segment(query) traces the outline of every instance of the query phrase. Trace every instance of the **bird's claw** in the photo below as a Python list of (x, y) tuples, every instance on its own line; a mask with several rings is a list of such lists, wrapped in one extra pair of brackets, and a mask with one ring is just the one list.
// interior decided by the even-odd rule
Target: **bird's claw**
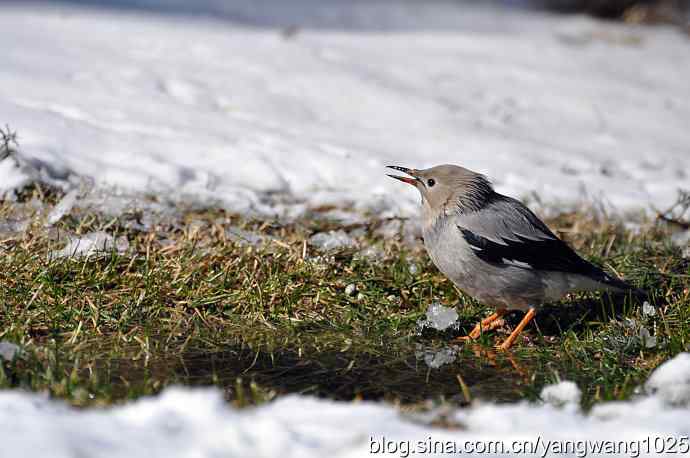
[(454, 340), (457, 341), (465, 342), (470, 341), (475, 339), (469, 335), (465, 336), (460, 336), (455, 338)]

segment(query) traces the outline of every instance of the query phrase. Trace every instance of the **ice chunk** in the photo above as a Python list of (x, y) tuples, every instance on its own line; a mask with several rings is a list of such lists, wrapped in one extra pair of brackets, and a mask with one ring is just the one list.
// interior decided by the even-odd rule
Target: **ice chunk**
[(50, 212), (47, 217), (45, 225), (48, 227), (54, 225), (70, 212), (76, 203), (79, 195), (79, 189), (72, 189), (62, 198)]
[(345, 294), (349, 296), (353, 296), (356, 292), (357, 290), (355, 284), (348, 284), (345, 289)]
[(346, 248), (350, 248), (354, 247), (358, 244), (355, 240), (342, 230), (336, 230), (338, 231), (323, 232), (313, 235), (309, 240), (310, 244), (323, 251), (328, 251)]
[(646, 390), (656, 395), (668, 404), (677, 405), (685, 405), (690, 404), (690, 353), (685, 352), (679, 354), (672, 359), (665, 362), (655, 369), (645, 385)]
[(21, 352), (21, 348), (17, 345), (13, 343), (6, 341), (2, 341), (0, 344), (0, 360), (11, 361), (18, 357)]
[(104, 254), (114, 251), (121, 253), (125, 252), (129, 247), (129, 243), (125, 237), (120, 237), (116, 239), (111, 235), (105, 232), (100, 231), (87, 234), (81, 237), (72, 238), (66, 246), (62, 249), (51, 252), (50, 259), (69, 257), (86, 257)]
[(541, 393), (541, 397), (544, 402), (559, 407), (568, 405), (579, 406), (581, 396), (581, 392), (575, 383), (571, 381), (561, 381), (560, 383), (544, 387)]
[(643, 315), (648, 316), (655, 316), (656, 314), (656, 308), (649, 303), (648, 301), (644, 301), (643, 306)]
[(455, 325), (459, 316), (455, 309), (446, 307), (436, 302), (430, 304), (426, 312), (426, 320), (419, 320), (417, 324), (420, 328), (426, 327), (435, 329), (439, 331), (443, 331)]

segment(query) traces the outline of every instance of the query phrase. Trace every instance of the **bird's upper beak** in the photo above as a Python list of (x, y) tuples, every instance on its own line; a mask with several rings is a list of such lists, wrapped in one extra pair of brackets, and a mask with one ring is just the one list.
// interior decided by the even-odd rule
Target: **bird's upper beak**
[(403, 177), (395, 175), (388, 174), (386, 175), (390, 177), (401, 181), (407, 183), (416, 187), (416, 186), (419, 181), (419, 179), (416, 174), (418, 172), (414, 169), (410, 169), (405, 167), (395, 166), (386, 166), (388, 168), (400, 171), (404, 173), (413, 177), (414, 178)]

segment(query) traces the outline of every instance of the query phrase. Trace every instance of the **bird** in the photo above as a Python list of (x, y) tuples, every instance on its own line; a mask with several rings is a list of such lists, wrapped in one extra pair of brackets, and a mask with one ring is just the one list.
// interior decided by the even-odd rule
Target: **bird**
[(615, 292), (640, 291), (624, 281), (607, 273), (578, 255), (572, 248), (559, 238), (526, 206), (518, 200), (496, 192), (486, 176), (456, 165), (445, 164), (425, 169), (414, 169), (397, 166), (386, 167), (402, 172), (408, 176), (387, 175), (415, 187), (421, 195), (422, 234), (425, 248), (434, 265), (463, 292), (497, 311), (478, 323), (468, 335), (458, 338), (464, 340), (477, 339), (483, 331), (495, 329), (502, 324), (501, 318), (512, 310), (525, 311), (523, 319), (499, 348), (507, 351), (542, 305), (562, 299), (569, 293), (580, 291), (602, 291)]

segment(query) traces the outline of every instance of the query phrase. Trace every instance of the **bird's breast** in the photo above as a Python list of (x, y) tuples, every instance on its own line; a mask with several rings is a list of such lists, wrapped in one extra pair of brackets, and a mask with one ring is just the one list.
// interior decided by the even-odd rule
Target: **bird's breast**
[(460, 289), (467, 294), (488, 305), (513, 309), (526, 309), (541, 302), (544, 294), (541, 279), (533, 270), (512, 266), (499, 266), (483, 261), (474, 251), (452, 220), (449, 224), (441, 224), (425, 227), (423, 231), (425, 248), (436, 267)]
[(477, 259), (469, 245), (454, 225), (443, 223), (426, 226), (423, 230), (424, 241), (425, 247), (431, 259), (438, 269), (461, 288), (470, 286), (466, 284), (471, 280), (472, 267), (473, 261)]

